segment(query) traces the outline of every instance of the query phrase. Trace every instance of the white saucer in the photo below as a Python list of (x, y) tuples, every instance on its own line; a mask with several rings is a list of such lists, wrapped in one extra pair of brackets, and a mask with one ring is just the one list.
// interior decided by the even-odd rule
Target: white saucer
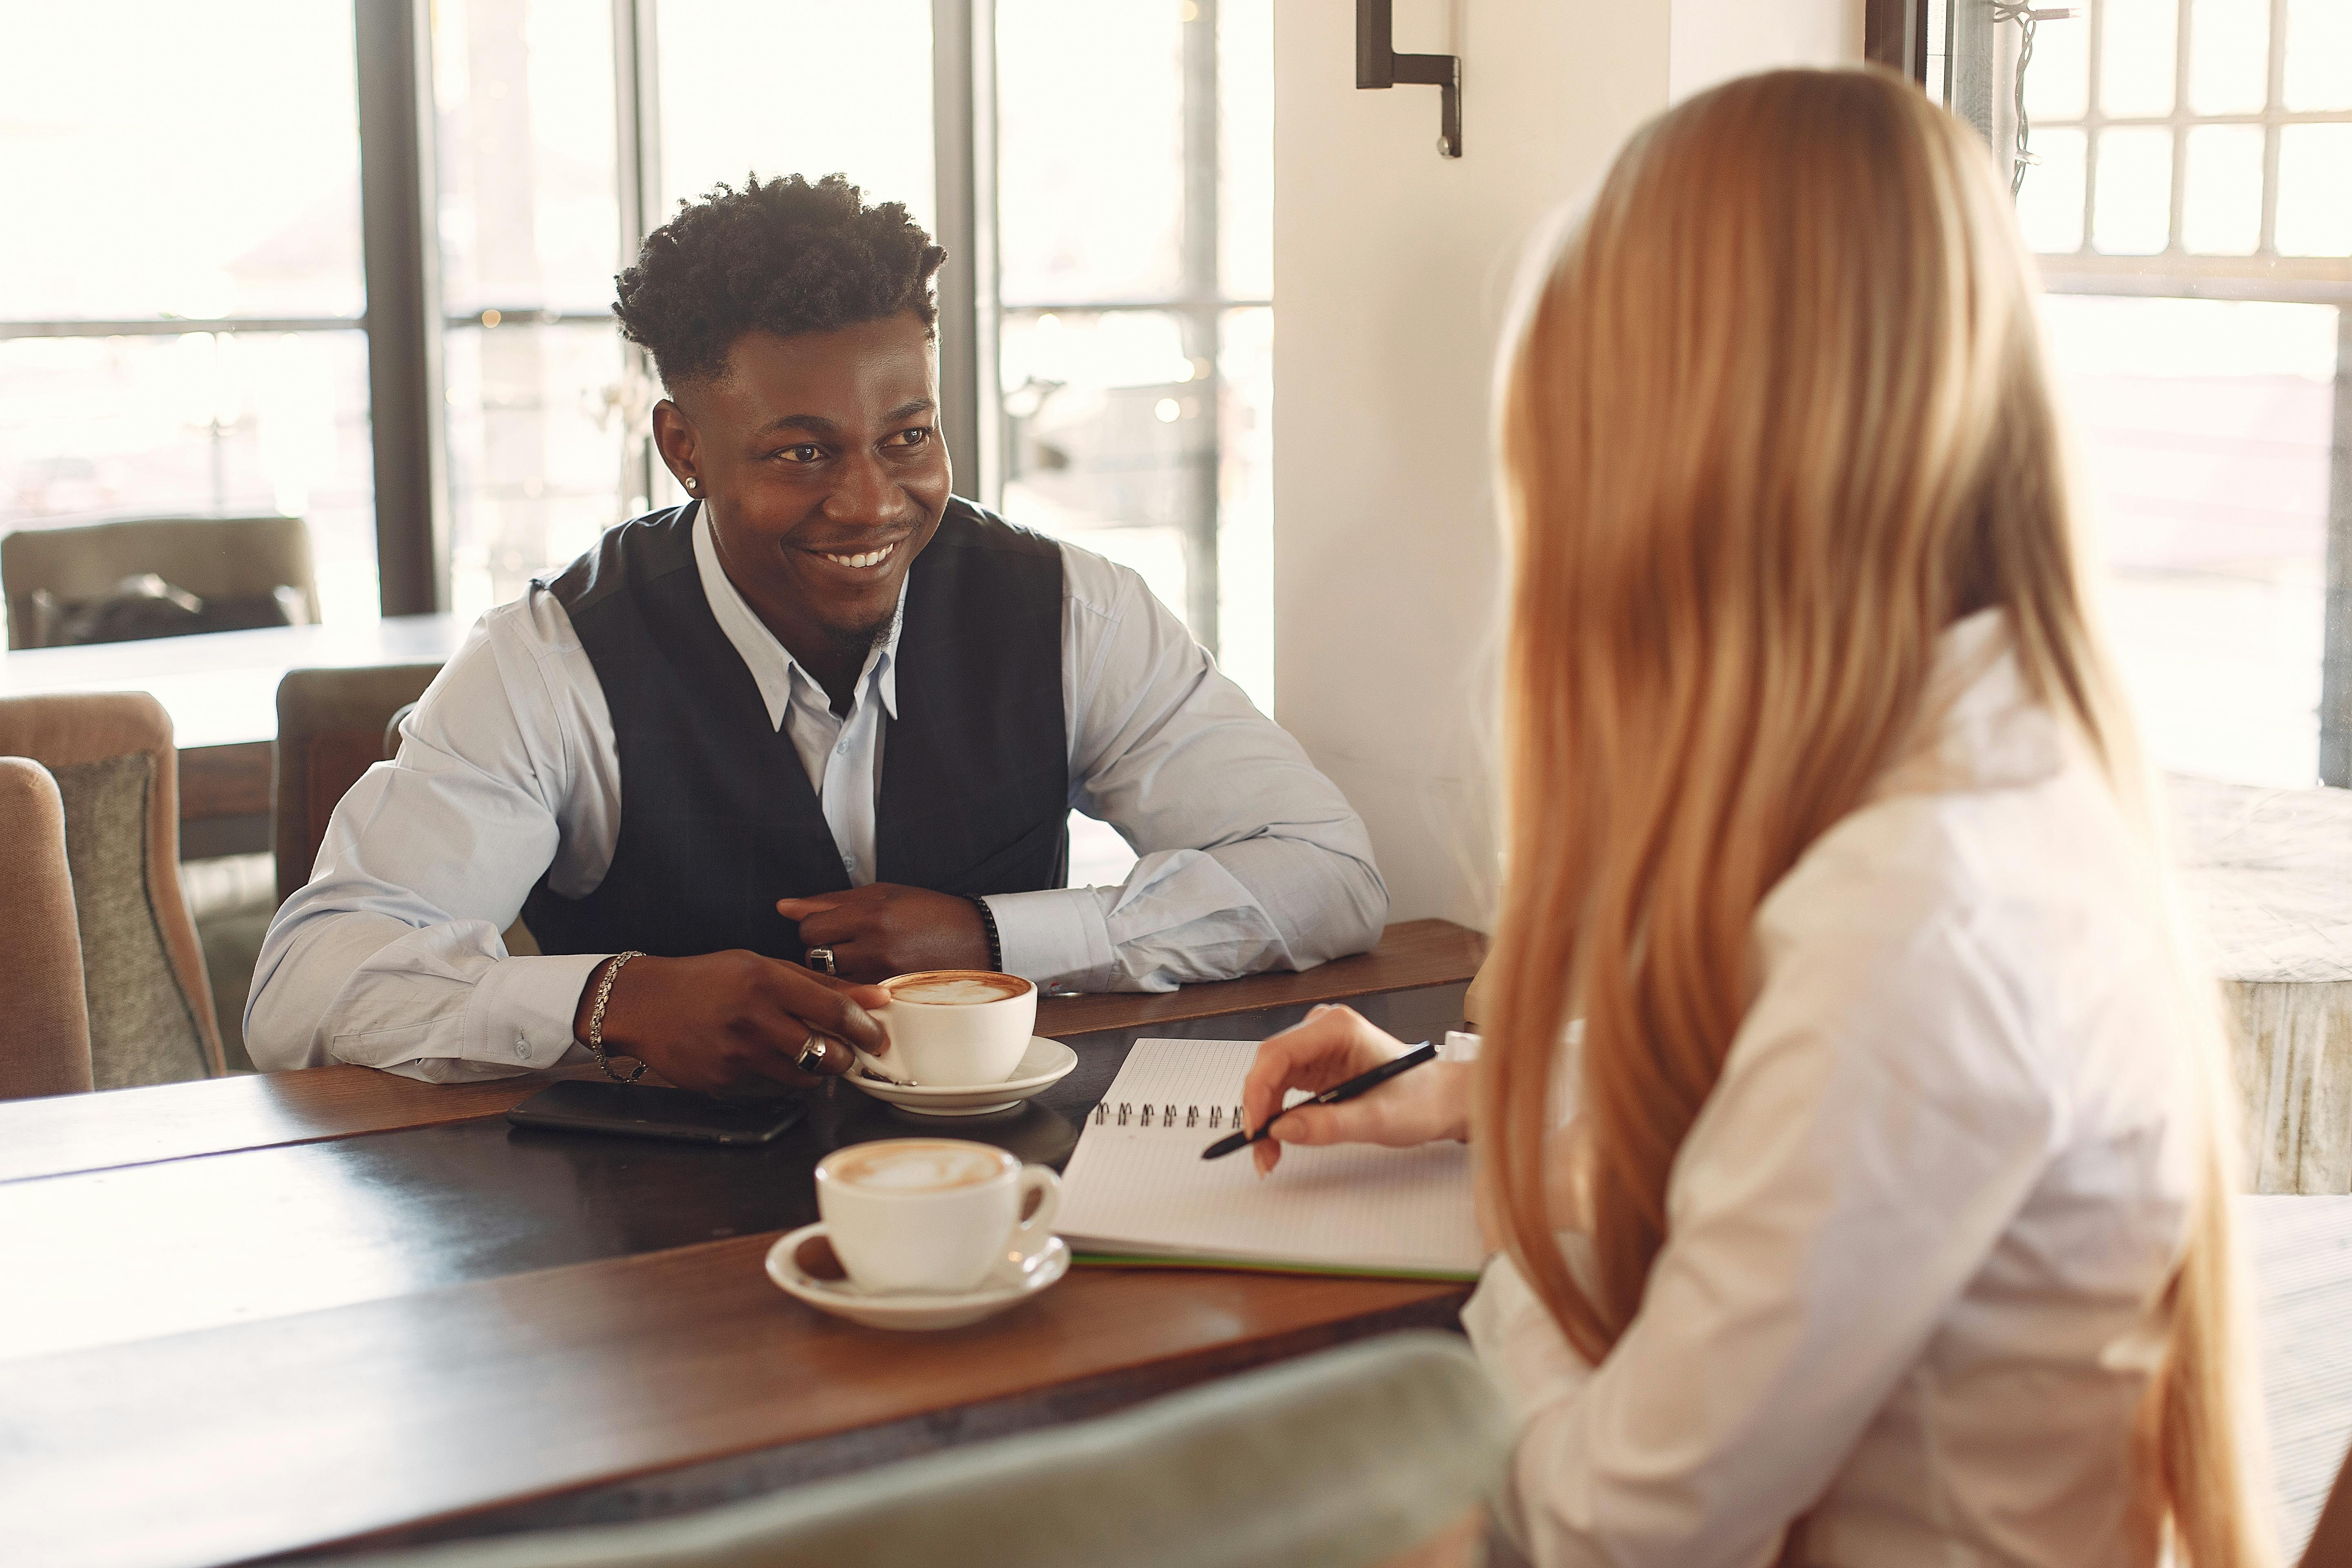
[(772, 1246), (764, 1261), (768, 1276), (782, 1290), (814, 1308), (867, 1327), (905, 1331), (935, 1331), (962, 1326), (992, 1315), (1039, 1294), (1059, 1280), (1070, 1268), (1071, 1251), (1061, 1237), (1052, 1237), (1023, 1272), (1007, 1260), (975, 1291), (953, 1294), (866, 1292), (846, 1279), (826, 1280), (811, 1276), (797, 1264), (795, 1254), (802, 1243), (825, 1232), (822, 1222), (790, 1232)]
[(974, 1116), (1007, 1110), (1053, 1086), (1075, 1068), (1078, 1057), (1070, 1047), (1054, 1040), (1034, 1037), (1009, 1080), (992, 1084), (953, 1087), (896, 1084), (875, 1079), (855, 1069), (844, 1079), (863, 1092), (904, 1111), (927, 1116)]

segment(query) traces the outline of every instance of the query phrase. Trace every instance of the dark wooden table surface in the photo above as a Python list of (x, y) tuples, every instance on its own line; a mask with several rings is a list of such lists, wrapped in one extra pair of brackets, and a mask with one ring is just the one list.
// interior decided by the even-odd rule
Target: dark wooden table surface
[[(1036, 1301), (969, 1329), (918, 1337), (860, 1330), (792, 1302), (765, 1281), (760, 1260), (776, 1234), (815, 1218), (811, 1165), (827, 1149), (917, 1126), (845, 1086), (817, 1097), (804, 1124), (767, 1150), (726, 1150), (514, 1130), (501, 1113), (545, 1078), (436, 1089), (357, 1068), (0, 1104), (0, 1560), (173, 1568), (676, 1510), (996, 1434), (1097, 1413), (1233, 1370), (1392, 1328), (1452, 1321), (1460, 1286), (1202, 1272), (1081, 1269)], [(1377, 952), (1301, 975), (1266, 976), (1158, 997), (1087, 997), (1047, 1004), (1039, 1028), (1075, 1045), (1081, 1065), (1050, 1093), (998, 1118), (957, 1121), (952, 1130), (1057, 1165), (1136, 1037), (1257, 1037), (1340, 995), (1407, 1038), (1454, 1025), (1479, 940), (1441, 921), (1394, 926)]]

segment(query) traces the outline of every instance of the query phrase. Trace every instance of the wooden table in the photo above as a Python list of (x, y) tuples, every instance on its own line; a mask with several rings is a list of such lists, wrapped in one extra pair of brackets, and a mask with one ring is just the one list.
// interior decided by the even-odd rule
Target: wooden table
[(180, 791), (184, 858), (269, 848), (270, 743), (276, 733), (276, 690), (289, 668), (446, 662), (463, 642), (471, 622), (453, 615), (425, 615), (320, 626), (266, 628), (81, 647), (14, 650), (0, 655), (0, 696), (129, 690), (152, 692), (172, 716), (180, 753)]
[[(1388, 1329), (1452, 1321), (1459, 1289), (1398, 1282), (1087, 1268), (1003, 1318), (941, 1336), (879, 1336), (815, 1314), (767, 1286), (759, 1261), (775, 1234), (815, 1217), (807, 1168), (823, 1149), (908, 1126), (841, 1089), (786, 1148), (706, 1150), (512, 1131), (499, 1117), (544, 1077), (436, 1089), (358, 1068), (0, 1104), (0, 1563), (178, 1568), (681, 1511), (947, 1446), (1108, 1411), (1212, 1376)], [(1459, 927), (1427, 921), (1391, 928), (1377, 952), (1299, 975), (1272, 975), (1158, 996), (1047, 1001), (1040, 1028), (1073, 1042), (1082, 1063), (1051, 1097), (975, 1133), (1056, 1163), (1136, 1037), (1254, 1037), (1339, 995), (1408, 1038), (1453, 1023), (1482, 943)], [(2259, 1281), (2265, 1386), (2288, 1562), (2309, 1530), (2352, 1430), (2352, 1198), (2259, 1197), (2241, 1200)]]
[[(0, 1104), (0, 1229), (8, 1258), (0, 1297), (0, 1560), (173, 1568), (677, 1510), (985, 1436), (1109, 1410), (1229, 1371), (1397, 1327), (1450, 1323), (1465, 1293), (1457, 1285), (1203, 1272), (1081, 1269), (1038, 1300), (965, 1331), (887, 1337), (822, 1316), (775, 1291), (759, 1266), (775, 1235), (815, 1217), (810, 1165), (830, 1147), (908, 1132), (910, 1123), (845, 1087), (814, 1099), (809, 1121), (771, 1149), (733, 1151), (512, 1130), (499, 1114), (544, 1079), (437, 1089), (354, 1068)], [(1392, 928), (1377, 952), (1299, 975), (1270, 975), (1156, 997), (1049, 999), (1039, 1027), (1075, 1045), (1081, 1065), (1046, 1097), (958, 1131), (1057, 1165), (1137, 1037), (1255, 1037), (1339, 995), (1409, 1038), (1453, 1025), (1483, 945), (1473, 932), (1424, 921)]]

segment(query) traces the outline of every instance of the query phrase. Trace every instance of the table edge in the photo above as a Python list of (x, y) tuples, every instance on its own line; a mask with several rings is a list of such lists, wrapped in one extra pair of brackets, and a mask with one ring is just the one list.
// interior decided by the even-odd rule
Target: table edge
[[(0, 1184), (499, 1117), (551, 1081), (595, 1072), (592, 1067), (575, 1066), (475, 1083), (428, 1084), (374, 1068), (341, 1065), (0, 1103)], [(1304, 971), (1269, 973), (1160, 993), (1118, 993), (1040, 1000), (1039, 1031), (1055, 1037), (1068, 1037), (1459, 983), (1474, 976), (1486, 944), (1482, 934), (1449, 921), (1427, 919), (1390, 925), (1374, 949)], [(73, 1152), (60, 1147), (79, 1141), (89, 1145)]]

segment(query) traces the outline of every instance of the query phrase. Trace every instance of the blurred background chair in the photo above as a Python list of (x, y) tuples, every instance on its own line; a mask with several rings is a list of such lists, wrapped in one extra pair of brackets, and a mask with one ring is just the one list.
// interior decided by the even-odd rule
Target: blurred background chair
[(54, 779), (41, 764), (23, 757), (0, 757), (0, 883), (10, 890), (0, 901), (0, 1005), (10, 1023), (0, 1033), (0, 1100), (84, 1091), (92, 1087), (89, 1021), (83, 987), (81, 952), (68, 858), (63, 803)]
[(441, 669), (439, 664), (290, 669), (279, 683), (272, 807), (278, 902), (308, 882), (334, 807), (369, 767), (397, 751), (394, 718), (415, 703)]
[[(442, 666), (422, 663), (395, 666), (290, 670), (280, 682), (272, 804), (278, 904), (309, 880), (335, 805), (373, 763), (397, 755), (400, 726)], [(509, 954), (534, 955), (541, 950), (519, 919), (504, 934)], [(253, 957), (247, 956), (245, 973), (248, 986)]]
[(861, 1568), (1099, 1568), (1105, 1564), (1223, 1568), (1309, 1563), (1323, 1568), (1419, 1568), (1476, 1561), (1483, 1498), (1502, 1478), (1511, 1434), (1498, 1394), (1459, 1338), (1432, 1331), (1395, 1335), (1213, 1383), (1111, 1416), (962, 1447), (676, 1519), (461, 1544), (366, 1561), (374, 1568), (780, 1568), (856, 1563)]
[[(75, 1077), (69, 1087), (118, 1088), (217, 1076), (225, 1069), (204, 959), (179, 882), (176, 756), (169, 715), (144, 692), (0, 699), (0, 757), (30, 759), (54, 781), (69, 888), (69, 903), (59, 906), (53, 874), (54, 860), (41, 844), (24, 844), (11, 849), (53, 869), (39, 900), (47, 913), (10, 910), (11, 927), (25, 921), (46, 921), (49, 940), (31, 950), (51, 966), (46, 981), (9, 976), (29, 993), (37, 983), (53, 997), (70, 949), (61, 939), (69, 920), (79, 950), (79, 982), (85, 1000), (87, 1078)], [(36, 834), (47, 835), (38, 787), (15, 773), (21, 818)], [(57, 1049), (73, 1056), (69, 1008), (51, 1012), (67, 1034)]]
[[(299, 517), (137, 519), (74, 527), (16, 531), (0, 540), (0, 591), (5, 594), (10, 648), (54, 646), (61, 640), (95, 641), (256, 626), (318, 623), (320, 605), (307, 527)], [(141, 615), (137, 605), (116, 605), (129, 614), (109, 616), (100, 607), (132, 580), (152, 576), (152, 615)], [(199, 602), (193, 611), (160, 592), (164, 587)]]

